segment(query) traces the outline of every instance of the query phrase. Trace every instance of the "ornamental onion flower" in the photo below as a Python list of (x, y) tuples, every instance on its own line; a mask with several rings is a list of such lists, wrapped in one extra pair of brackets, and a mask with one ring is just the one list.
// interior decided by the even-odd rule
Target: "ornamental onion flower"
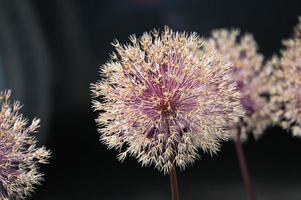
[(224, 29), (220, 30), (217, 30), (212, 33), (212, 37), (207, 40), (204, 50), (208, 52), (216, 51), (226, 58), (227, 60), (233, 64), (234, 70), (233, 77), (237, 83), (240, 91), (242, 95), (241, 102), (246, 113), (246, 114), (242, 119), (239, 126), (233, 124), (233, 136), (237, 136), (237, 131), (241, 131), (241, 135), (242, 139), (246, 139), (246, 132), (252, 132), (256, 138), (262, 134), (264, 130), (271, 122), (271, 117), (269, 111), (269, 103), (270, 87), (266, 86), (271, 84), (268, 82), (270, 81), (271, 71), (263, 67), (263, 56), (257, 52), (257, 45), (251, 34), (247, 34), (240, 36), (239, 30), (233, 30), (229, 31)]
[(116, 40), (113, 44), (116, 51), (111, 54), (111, 58), (101, 69), (102, 80), (92, 85), (93, 99), (93, 108), (99, 112), (98, 122), (101, 141), (110, 148), (114, 148), (120, 151), (118, 157), (122, 162), (127, 155), (135, 157), (145, 166), (153, 164), (159, 170), (168, 174), (175, 165), (183, 169), (187, 164), (192, 163), (198, 156), (197, 149), (200, 148), (206, 152), (217, 153), (221, 141), (228, 138), (227, 126), (244, 113), (240, 104), (240, 95), (231, 76), (231, 65), (222, 58), (213, 52), (198, 54), (203, 45), (202, 41), (196, 33), (191, 34), (175, 32), (166, 27), (162, 34), (155, 30), (151, 33), (144, 33), (139, 39), (135, 35), (130, 36), (130, 44), (122, 45)]
[(283, 41), (285, 48), (281, 53), (280, 64), (283, 70), (283, 74), (279, 74), (285, 81), (278, 87), (282, 88), (281, 92), (281, 96), (283, 103), (283, 108), (280, 119), (282, 126), (287, 129), (291, 129), (293, 134), (297, 136), (301, 136), (301, 78), (300, 80), (301, 74), (301, 18), (300, 16), (298, 25), (295, 28), (293, 38)]
[(246, 191), (247, 191), (249, 200), (255, 199), (255, 194), (252, 183), (246, 160), (241, 143), (241, 140), (247, 140), (247, 133), (252, 132), (255, 138), (258, 138), (264, 131), (267, 126), (273, 122), (272, 119), (271, 109), (275, 107), (271, 102), (271, 98), (273, 87), (271, 82), (273, 75), (273, 68), (263, 65), (263, 56), (257, 52), (257, 45), (252, 36), (253, 35), (248, 34), (240, 36), (240, 34), (238, 30), (229, 31), (224, 29), (213, 31), (212, 37), (206, 41), (203, 51), (208, 52), (216, 51), (233, 64), (234, 70), (233, 77), (238, 86), (242, 96), (241, 103), (246, 113), (247, 114), (238, 121), (230, 125), (232, 128), (232, 134), (239, 163)]
[[(277, 56), (275, 55), (265, 63), (264, 71), (265, 73), (265, 78), (268, 78), (268, 80), (262, 88), (268, 88), (269, 92), (267, 93), (268, 95), (269, 101), (267, 105), (266, 104), (266, 108), (270, 114), (270, 119), (271, 117), (272, 124), (276, 124), (285, 123), (283, 120), (284, 115), (285, 101), (283, 97), (284, 92), (285, 92), (284, 88), (287, 88), (288, 85), (285, 79), (285, 77), (283, 71), (283, 67), (281, 64), (281, 59)], [(263, 77), (259, 77), (259, 79), (261, 78)]]
[(9, 199), (22, 199), (29, 195), (34, 190), (34, 186), (40, 183), (43, 175), (38, 170), (38, 164), (42, 163), (46, 163), (51, 153), (43, 147), (41, 148), (36, 147), (37, 140), (32, 135), (39, 126), (39, 119), (34, 119), (29, 126), (27, 126), (28, 122), (19, 112), (21, 107), (18, 101), (11, 104), (9, 100), (11, 93), (10, 91), (0, 93), (1, 110), (0, 115), (0, 199), (8, 200)]

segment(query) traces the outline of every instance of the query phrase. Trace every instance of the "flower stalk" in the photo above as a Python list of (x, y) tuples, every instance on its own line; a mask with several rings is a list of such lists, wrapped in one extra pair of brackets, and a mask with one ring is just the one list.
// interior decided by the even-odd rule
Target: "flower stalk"
[(172, 200), (178, 200), (180, 199), (179, 194), (179, 190), (177, 178), (176, 168), (173, 164), (173, 166), (169, 175), (170, 176), (170, 180), (171, 194)]
[(235, 141), (235, 147), (239, 163), (241, 173), (244, 183), (246, 192), (247, 192), (249, 200), (255, 200), (255, 196), (254, 189), (252, 184), (251, 177), (249, 172), (247, 163), (243, 150), (240, 137), (241, 135), (241, 128), (238, 128), (237, 135), (237, 137)]

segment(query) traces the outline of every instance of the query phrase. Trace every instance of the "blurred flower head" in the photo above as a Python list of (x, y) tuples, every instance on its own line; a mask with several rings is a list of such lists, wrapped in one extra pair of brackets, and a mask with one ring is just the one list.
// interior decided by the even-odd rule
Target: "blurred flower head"
[(233, 78), (237, 82), (239, 90), (242, 95), (241, 102), (246, 113), (246, 114), (242, 119), (239, 126), (233, 124), (233, 134), (235, 137), (238, 130), (237, 128), (241, 129), (242, 134), (241, 137), (245, 140), (247, 132), (252, 132), (256, 138), (261, 134), (262, 134), (267, 125), (271, 123), (268, 106), (270, 92), (269, 81), (272, 74), (271, 68), (268, 69), (263, 67), (263, 56), (257, 52), (257, 45), (251, 34), (247, 34), (240, 36), (239, 30), (233, 30), (229, 31), (224, 29), (219, 30), (213, 31), (212, 35), (213, 36), (206, 41), (204, 51), (209, 52), (215, 51), (226, 57), (227, 60), (232, 63), (234, 69)]
[(113, 44), (116, 49), (111, 58), (101, 69), (102, 80), (91, 86), (94, 97), (93, 108), (100, 112), (97, 121), (101, 135), (101, 141), (111, 148), (120, 150), (119, 159), (123, 160), (128, 155), (136, 157), (143, 166), (153, 164), (156, 168), (168, 174), (174, 165), (183, 169), (187, 164), (192, 163), (198, 157), (197, 148), (201, 148), (206, 152), (215, 153), (219, 149), (220, 141), (228, 138), (227, 126), (244, 113), (239, 101), (240, 95), (232, 78), (231, 65), (220, 56), (213, 52), (199, 53), (203, 45), (202, 41), (196, 33), (191, 34), (175, 32), (166, 27), (162, 33), (155, 30), (151, 33), (145, 33), (138, 39), (133, 34), (130, 38), (131, 44), (121, 45), (116, 40)]
[(284, 128), (291, 129), (294, 135), (301, 136), (301, 16), (299, 19), (299, 23), (294, 30), (294, 34), (292, 38), (284, 41), (283, 43), (285, 48), (281, 53), (282, 56), (280, 62), (283, 72), (282, 77), (284, 81), (281, 85), (282, 89), (280, 94), (283, 102), (283, 110), (282, 114), (280, 118), (281, 124)]
[(27, 124), (27, 120), (19, 112), (21, 105), (17, 102), (10, 104), (9, 100), (11, 93), (10, 91), (0, 93), (1, 110), (0, 115), (0, 199), (22, 199), (29, 195), (33, 190), (35, 184), (39, 184), (42, 178), (42, 174), (38, 170), (38, 163), (47, 163), (50, 153), (43, 147), (38, 149), (36, 146), (37, 140), (31, 135), (35, 132), (39, 125), (39, 120), (34, 119), (28, 127)]

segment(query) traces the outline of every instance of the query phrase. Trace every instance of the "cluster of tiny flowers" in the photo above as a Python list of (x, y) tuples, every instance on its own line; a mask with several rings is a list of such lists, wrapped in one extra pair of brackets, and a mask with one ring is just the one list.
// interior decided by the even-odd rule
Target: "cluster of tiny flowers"
[(240, 101), (240, 95), (232, 78), (231, 65), (220, 56), (213, 52), (199, 53), (203, 46), (203, 42), (195, 32), (190, 34), (175, 32), (166, 27), (162, 33), (155, 30), (150, 33), (144, 33), (139, 39), (133, 35), (130, 38), (131, 44), (122, 45), (117, 40), (113, 44), (116, 50), (111, 56), (111, 58), (101, 69), (102, 80), (92, 85), (93, 99), (93, 108), (100, 113), (97, 121), (101, 135), (101, 141), (110, 148), (114, 148), (120, 151), (118, 158), (122, 161), (127, 155), (135, 157), (143, 166), (152, 164), (155, 168), (168, 174), (175, 165), (183, 169), (188, 164), (192, 164), (198, 156), (197, 149), (201, 148), (204, 152), (217, 153), (221, 141), (229, 138), (228, 125), (244, 113)]
[(299, 24), (295, 28), (293, 38), (283, 41), (285, 48), (281, 53), (280, 65), (281, 65), (284, 74), (280, 74), (284, 81), (278, 86), (282, 88), (281, 94), (280, 92), (283, 103), (283, 112), (280, 112), (280, 121), (283, 128), (287, 129), (291, 129), (293, 134), (297, 136), (301, 136), (301, 74), (301, 18), (299, 18)]
[(232, 124), (233, 136), (237, 136), (237, 131), (241, 131), (241, 138), (246, 140), (246, 132), (252, 132), (256, 138), (262, 134), (264, 130), (271, 122), (268, 103), (269, 103), (270, 90), (271, 88), (266, 86), (270, 84), (270, 76), (272, 76), (270, 69), (265, 69), (263, 66), (263, 56), (257, 52), (257, 45), (252, 36), (248, 34), (241, 36), (239, 30), (232, 30), (230, 31), (222, 29), (220, 30), (213, 31), (211, 38), (207, 39), (204, 48), (205, 53), (215, 51), (224, 56), (228, 61), (232, 63), (234, 69), (233, 78), (235, 80), (242, 95), (241, 102), (246, 114), (238, 124)]
[(21, 105), (17, 102), (10, 104), (9, 100), (11, 93), (10, 91), (0, 93), (1, 110), (0, 115), (0, 200), (17, 199), (22, 199), (29, 195), (33, 190), (35, 184), (39, 184), (42, 178), (42, 174), (38, 172), (38, 168), (37, 164), (42, 163), (47, 163), (50, 154), (51, 153), (43, 148), (37, 148), (35, 138), (31, 134), (35, 132), (39, 125), (39, 120), (33, 120), (31, 124), (27, 126), (27, 121), (19, 112)]
[(284, 88), (287, 88), (287, 84), (284, 77), (283, 68), (280, 62), (280, 58), (275, 55), (265, 63), (264, 72), (265, 73), (264, 77), (260, 76), (258, 78), (262, 80), (265, 80), (265, 78), (269, 78), (268, 79), (264, 84), (262, 87), (267, 89), (267, 94), (266, 92), (269, 101), (268, 102), (265, 107), (265, 109), (267, 109), (270, 114), (271, 122), (274, 125), (278, 123), (283, 120), (285, 103), (283, 96)]

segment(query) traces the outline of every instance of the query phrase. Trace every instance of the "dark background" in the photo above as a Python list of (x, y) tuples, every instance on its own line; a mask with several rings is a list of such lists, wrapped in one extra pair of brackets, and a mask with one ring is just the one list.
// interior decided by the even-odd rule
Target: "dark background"
[[(38, 137), (53, 153), (50, 165), (42, 167), (46, 180), (29, 199), (40, 200), (74, 200), (78, 199), (99, 200), (122, 199), (127, 200), (158, 200), (169, 199), (169, 178), (151, 168), (143, 168), (133, 159), (128, 159), (122, 164), (116, 160), (116, 152), (106, 150), (106, 147), (99, 142), (94, 119), (96, 115), (90, 108), (90, 99), (89, 84), (98, 80), (98, 68), (107, 60), (112, 49), (110, 43), (116, 38), (125, 43), (129, 35), (133, 33), (139, 35), (154, 28), (162, 28), (165, 24), (178, 31), (195, 31), (204, 36), (209, 36), (212, 29), (224, 27), (229, 28), (234, 27), (253, 34), (260, 47), (260, 51), (268, 58), (281, 49), (281, 40), (289, 37), (301, 11), (301, 1), (224, 1), (208, 0), (204, 1), (190, 0), (115, 0), (107, 1), (93, 0), (81, 1), (61, 0), (33, 1), (11, 0), (0, 0), (0, 87), (13, 89), (14, 97), (24, 103), (24, 113), (31, 118), (35, 116), (42, 118), (42, 127)], [(294, 138), (288, 133), (278, 128), (270, 128), (260, 140), (255, 141), (251, 138), (244, 146), (258, 199), (267, 200), (283, 199), (294, 200), (301, 199), (301, 139)], [(182, 200), (215, 199), (247, 199), (242, 182), (232, 142), (224, 144), (219, 155), (212, 157), (206, 155), (183, 172), (178, 173)]]

